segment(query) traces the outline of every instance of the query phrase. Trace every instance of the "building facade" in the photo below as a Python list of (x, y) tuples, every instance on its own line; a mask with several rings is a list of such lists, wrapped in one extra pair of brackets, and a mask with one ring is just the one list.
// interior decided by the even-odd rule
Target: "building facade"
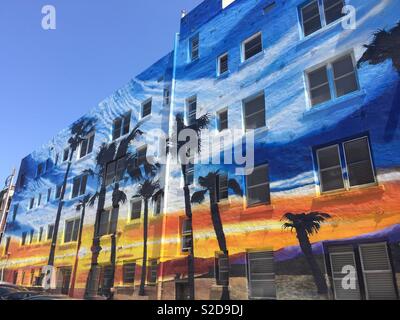
[[(42, 271), (49, 266), (55, 270), (48, 280), (50, 289), (79, 298), (107, 295), (113, 287), (117, 297), (132, 299), (398, 299), (400, 280), (400, 211), (399, 190), (400, 186), (399, 57), (395, 45), (399, 38), (400, 3), (394, 0), (318, 0), (306, 1), (206, 0), (183, 18), (173, 51), (142, 73), (40, 149), (23, 159), (6, 229), (7, 242), (2, 243), (2, 252), (11, 253), (7, 258), (3, 255), (0, 264), (8, 281), (27, 286), (39, 285), (47, 280)], [(184, 151), (187, 157), (198, 161), (184, 163), (172, 152), (184, 148), (173, 140), (182, 128), (195, 129), (203, 143)], [(245, 151), (246, 157), (237, 157), (236, 150)], [(159, 159), (167, 148), (166, 162)]]

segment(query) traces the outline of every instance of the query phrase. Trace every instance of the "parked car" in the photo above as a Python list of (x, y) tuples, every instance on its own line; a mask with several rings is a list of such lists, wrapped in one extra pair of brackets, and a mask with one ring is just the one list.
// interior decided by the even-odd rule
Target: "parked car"
[(19, 292), (21, 291), (16, 288), (4, 286), (0, 286), (0, 298), (1, 300), (3, 296), (6, 296), (12, 293)]
[(1, 300), (23, 300), (27, 298), (35, 296), (40, 295), (40, 293), (33, 291), (16, 291), (0, 297)]
[(68, 296), (64, 295), (50, 295), (42, 294), (44, 295), (39, 295), (28, 297), (22, 300), (75, 300), (77, 299), (73, 299)]
[(4, 282), (0, 282), (0, 287), (6, 287), (18, 289), (20, 291), (27, 291), (29, 290), (25, 288), (25, 287), (17, 285), (12, 283)]

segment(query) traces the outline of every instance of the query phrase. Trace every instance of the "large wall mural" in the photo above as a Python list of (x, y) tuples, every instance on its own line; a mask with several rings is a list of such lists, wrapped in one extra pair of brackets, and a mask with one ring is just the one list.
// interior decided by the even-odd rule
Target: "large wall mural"
[[(2, 246), (0, 265), (6, 280), (27, 286), (48, 285), (49, 289), (80, 298), (114, 295), (123, 299), (397, 299), (400, 280), (400, 139), (399, 110), (400, 106), (399, 75), (400, 4), (396, 0), (372, 1), (305, 1), (300, 0), (278, 1), (236, 0), (222, 10), (220, 0), (206, 0), (182, 19), (174, 50), (105, 100), (83, 117), (23, 160)], [(245, 149), (254, 134), (254, 171), (241, 176), (236, 169), (243, 164), (226, 162), (232, 148)], [(174, 143), (176, 136), (188, 129), (198, 138), (195, 148), (186, 151), (184, 141)], [(356, 28), (346, 27), (346, 17), (339, 17), (344, 3), (356, 8)], [(182, 150), (192, 158), (206, 160), (218, 158), (222, 162), (186, 164), (173, 152)], [(166, 149), (167, 155), (163, 162), (160, 156)], [(43, 276), (43, 267), (52, 271)]]

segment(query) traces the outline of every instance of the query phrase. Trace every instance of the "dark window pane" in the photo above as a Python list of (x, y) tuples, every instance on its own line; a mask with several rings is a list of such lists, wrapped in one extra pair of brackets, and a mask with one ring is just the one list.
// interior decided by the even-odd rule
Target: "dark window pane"
[(65, 233), (64, 242), (67, 243), (71, 241), (73, 228), (74, 224), (74, 221), (68, 221), (66, 224)]
[(262, 40), (261, 33), (250, 40), (246, 41), (244, 45), (244, 60), (246, 60), (261, 52), (262, 50)]
[(246, 176), (247, 200), (249, 206), (260, 204), (266, 204), (270, 203), (270, 192), (268, 172), (268, 166), (261, 166), (255, 168), (252, 174)]
[(327, 69), (326, 66), (324, 66), (320, 68), (315, 70), (308, 73), (309, 84), (311, 89), (313, 89), (320, 86), (328, 83)]
[(143, 103), (142, 110), (142, 118), (147, 116), (151, 114), (152, 104), (152, 100), (149, 100), (149, 101), (144, 104)]
[(354, 186), (366, 184), (373, 183), (375, 182), (375, 178), (372, 165), (368, 142), (368, 138), (362, 138), (356, 140), (345, 143), (345, 151), (349, 177), (350, 186)]
[(73, 186), (72, 197), (74, 198), (78, 196), (79, 194), (81, 179), (80, 177), (76, 177), (78, 178), (74, 178), (73, 182)]
[(107, 165), (106, 172), (106, 185), (111, 185), (109, 184), (113, 183), (115, 175), (116, 175), (116, 161), (113, 161)]
[(195, 97), (193, 97), (187, 100), (187, 114), (188, 124), (191, 125), (195, 123), (197, 114), (197, 98)]
[(329, 84), (327, 84), (325, 85), (320, 87), (316, 89), (311, 90), (311, 102), (313, 106), (314, 106), (329, 100), (331, 99), (331, 96)]
[(110, 224), (108, 233), (111, 234), (116, 233), (117, 229), (118, 219), (119, 209), (117, 208), (113, 208), (111, 213)]
[(358, 86), (357, 81), (355, 74), (355, 72), (337, 80), (335, 80), (336, 92), (337, 97), (340, 97), (347, 94), (358, 90)]
[(131, 202), (131, 220), (138, 219), (141, 217), (142, 200), (139, 199)]
[(197, 35), (190, 40), (191, 46), (191, 59), (192, 61), (198, 59), (199, 55), (199, 36)]
[(228, 128), (228, 111), (223, 111), (219, 113), (218, 128), (219, 131), (222, 131)]
[(63, 160), (64, 162), (68, 160), (69, 153), (69, 149), (65, 149), (63, 155)]
[(329, 24), (334, 21), (344, 16), (344, 15), (342, 11), (344, 4), (343, 0), (324, 0), (325, 19), (327, 24)]
[(124, 263), (123, 266), (123, 283), (126, 284), (134, 284), (135, 276), (136, 263)]
[(123, 118), (123, 128), (122, 135), (125, 135), (129, 133), (130, 129), (131, 116), (131, 112), (128, 112)]
[(85, 175), (81, 177), (80, 193), (80, 195), (81, 195), (85, 194), (86, 190), (88, 176), (86, 175)]
[(81, 144), (80, 157), (81, 158), (85, 156), (86, 156), (88, 148), (88, 139), (84, 139)]
[(80, 219), (75, 219), (74, 222), (72, 236), (72, 241), (77, 241), (78, 237), (78, 235), (80, 224)]
[(344, 184), (343, 180), (342, 171), (340, 167), (330, 169), (323, 171), (320, 173), (321, 181), (322, 192), (330, 191), (344, 188)]
[(89, 154), (93, 151), (95, 136), (93, 133), (89, 139), (89, 144), (87, 153)]
[(123, 119), (119, 118), (115, 120), (114, 119), (113, 130), (113, 140), (118, 139), (121, 135), (122, 120)]
[(309, 4), (308, 4), (301, 9), (303, 25), (304, 33), (305, 37), (306, 36), (313, 33), (318, 30), (322, 27), (318, 4), (318, 3), (319, 2), (315, 1)]
[(228, 56), (227, 54), (225, 55), (221, 57), (220, 56), (219, 63), (219, 74), (223, 74), (228, 71)]
[(336, 166), (340, 166), (340, 162), (339, 151), (337, 145), (331, 147), (320, 150), (318, 150), (318, 154), (319, 168), (322, 169), (328, 168)]
[(245, 118), (245, 128), (246, 130), (251, 129), (255, 129), (266, 126), (265, 125), (265, 99), (264, 94), (261, 95), (253, 99), (246, 102), (245, 102), (244, 106)]
[(54, 225), (49, 225), (48, 227), (47, 240), (51, 240), (53, 236), (54, 230)]

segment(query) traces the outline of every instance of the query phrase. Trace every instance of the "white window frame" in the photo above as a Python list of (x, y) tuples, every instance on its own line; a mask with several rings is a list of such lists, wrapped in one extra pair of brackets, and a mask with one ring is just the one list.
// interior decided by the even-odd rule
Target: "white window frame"
[[(337, 19), (333, 21), (328, 24), (326, 21), (324, 2), (323, 0), (311, 0), (309, 1), (304, 3), (298, 7), (300, 24), (301, 36), (304, 40), (316, 34), (322, 30), (326, 29), (328, 27), (333, 26), (337, 24), (342, 22), (345, 17), (345, 15), (341, 18)], [(303, 8), (304, 8), (310, 5), (315, 2), (317, 2), (319, 13), (320, 18), (321, 28), (313, 32), (308, 35), (305, 35), (304, 29)], [(346, 6), (347, 5), (346, 0), (341, 0), (344, 2), (344, 6)]]
[[(345, 170), (347, 178), (347, 188), (348, 190), (353, 189), (361, 188), (370, 186), (375, 185), (378, 183), (373, 161), (372, 156), (370, 141), (369, 137), (367, 136), (363, 136), (354, 139), (348, 140), (342, 142), (342, 147), (345, 163), (344, 161), (345, 166)], [(348, 169), (347, 158), (345, 150), (345, 144), (354, 141), (361, 140), (366, 138), (369, 155), (369, 158), (373, 175), (374, 179), (374, 182), (369, 183), (362, 185), (350, 186), (349, 171)]]
[[(374, 166), (374, 162), (372, 156), (370, 140), (368, 136), (360, 136), (360, 137), (348, 140), (342, 141), (338, 143), (327, 146), (316, 150), (315, 152), (317, 159), (319, 185), (318, 183), (319, 194), (326, 194), (338, 192), (347, 191), (355, 189), (366, 188), (372, 186), (378, 185), (378, 180), (376, 175), (376, 171)], [(349, 178), (348, 167), (346, 156), (345, 147), (344, 149), (345, 144), (354, 141), (360, 140), (365, 138), (367, 141), (367, 145), (369, 153), (370, 162), (374, 179), (374, 182), (369, 183), (361, 185), (350, 186), (350, 182)], [(339, 154), (339, 157), (342, 174), (342, 178), (344, 183), (344, 188), (327, 191), (322, 191), (322, 185), (320, 165), (318, 154), (319, 151), (333, 147), (333, 146), (337, 146)], [(342, 155), (344, 160), (344, 164), (342, 161)], [(324, 170), (329, 169), (328, 167)]]
[(90, 139), (93, 137), (95, 137), (95, 132), (94, 130), (88, 134), (84, 139), (85, 140), (89, 141), (88, 142), (85, 155), (81, 156), (82, 147), (83, 143), (83, 140), (79, 145), (79, 146), (77, 154), (77, 160), (83, 159), (87, 157), (92, 154), (93, 150), (93, 148), (89, 153)]
[[(265, 92), (263, 89), (262, 91), (254, 94), (242, 100), (242, 115), (243, 133), (245, 134), (250, 130), (256, 131), (266, 129), (267, 127), (267, 121), (266, 117), (267, 113), (266, 106), (266, 97)], [(261, 96), (264, 96), (264, 114), (265, 112), (264, 120), (264, 126), (254, 129), (247, 129), (246, 120), (246, 103), (248, 103), (248, 102), (256, 99)], [(251, 114), (253, 115), (261, 112), (262, 111), (258, 111), (258, 112)]]
[[(224, 75), (229, 73), (229, 54), (230, 53), (226, 52), (219, 56), (218, 55), (217, 62), (217, 77)], [(227, 57), (228, 58), (227, 69), (225, 72), (221, 73), (221, 61), (223, 57)]]
[[(141, 119), (145, 119), (151, 117), (151, 116), (153, 112), (153, 101), (152, 97), (150, 98), (149, 98), (143, 102), (142, 102), (141, 106), (141, 110), (140, 117)], [(149, 114), (145, 116), (143, 115), (144, 113), (144, 106), (149, 103), (151, 103), (150, 108), (150, 112)]]
[[(304, 73), (305, 77), (306, 84), (307, 106), (308, 110), (314, 108), (330, 103), (334, 103), (334, 102), (361, 91), (361, 87), (357, 70), (355, 57), (353, 49), (335, 56), (323, 62), (306, 69)], [(350, 55), (352, 60), (357, 87), (357, 90), (351, 92), (346, 94), (339, 97), (337, 96), (337, 92), (336, 85), (334, 77), (333, 64), (334, 62), (343, 58), (348, 55)], [(324, 65), (326, 68), (327, 75), (331, 99), (314, 105), (312, 104), (311, 95), (311, 88), (308, 74), (318, 69), (323, 67)]]
[[(190, 37), (188, 42), (189, 48), (188, 52), (189, 54), (189, 63), (196, 61), (200, 59), (200, 34), (198, 33)], [(198, 40), (197, 53), (197, 57), (193, 58), (193, 41), (196, 37)]]
[(267, 185), (269, 186), (269, 196), (270, 200), (269, 203), (263, 203), (249, 204), (248, 199), (248, 188), (249, 190), (248, 181), (248, 176), (245, 176), (245, 180), (246, 202), (246, 208), (251, 208), (260, 206), (264, 205), (271, 205), (272, 201), (271, 196), (271, 186), (270, 188), (271, 183), (269, 175), (269, 165), (268, 163), (264, 164), (259, 164), (261, 165), (254, 166), (254, 170), (258, 168), (268, 167), (268, 171), (267, 182), (266, 182), (250, 187), (253, 188), (262, 186)]
[[(264, 50), (264, 45), (263, 40), (262, 33), (263, 32), (259, 31), (242, 41), (241, 46), (241, 63), (248, 61), (262, 53)], [(261, 38), (261, 51), (258, 53), (249, 58), (245, 59), (245, 45), (249, 42), (257, 37), (260, 36)]]
[[(129, 223), (132, 223), (137, 222), (142, 220), (143, 216), (143, 199), (141, 198), (135, 198), (131, 200), (129, 204), (130, 204), (129, 209)], [(132, 206), (132, 204), (135, 202), (140, 202), (141, 204), (140, 217), (138, 218), (132, 218), (133, 213)]]
[[(347, 179), (344, 178), (344, 176), (345, 170), (344, 172), (341, 156), (340, 144), (334, 144), (316, 150), (316, 155), (318, 167), (318, 173), (319, 183), (320, 193), (324, 194), (337, 192), (340, 191), (347, 190)], [(319, 152), (329, 149), (334, 148), (332, 147), (336, 147), (337, 149), (339, 160), (339, 164), (340, 166), (342, 179), (344, 187), (339, 189), (331, 190), (327, 191), (323, 191), (322, 181), (321, 172), (322, 174), (319, 157)], [(329, 170), (337, 167), (339, 166), (333, 166), (335, 167), (331, 167), (323, 169), (323, 171)]]
[[(76, 221), (79, 220), (78, 227), (77, 225), (78, 230), (77, 231), (78, 237), (79, 237), (80, 221), (80, 217), (76, 217), (74, 218), (73, 218), (65, 220), (64, 226), (63, 241), (64, 244), (76, 243), (79, 240), (73, 240), (73, 236), (75, 228)], [(67, 226), (67, 222), (68, 224), (69, 222), (73, 222), (73, 224), (71, 232), (71, 240), (69, 241), (65, 241), (66, 239), (65, 240)]]
[[(221, 109), (216, 112), (216, 123), (217, 129), (219, 133), (224, 132), (224, 131), (229, 129), (229, 116), (228, 107), (226, 107)], [(227, 128), (222, 130), (220, 130), (220, 117), (222, 113), (223, 113), (226, 112), (227, 114)]]

